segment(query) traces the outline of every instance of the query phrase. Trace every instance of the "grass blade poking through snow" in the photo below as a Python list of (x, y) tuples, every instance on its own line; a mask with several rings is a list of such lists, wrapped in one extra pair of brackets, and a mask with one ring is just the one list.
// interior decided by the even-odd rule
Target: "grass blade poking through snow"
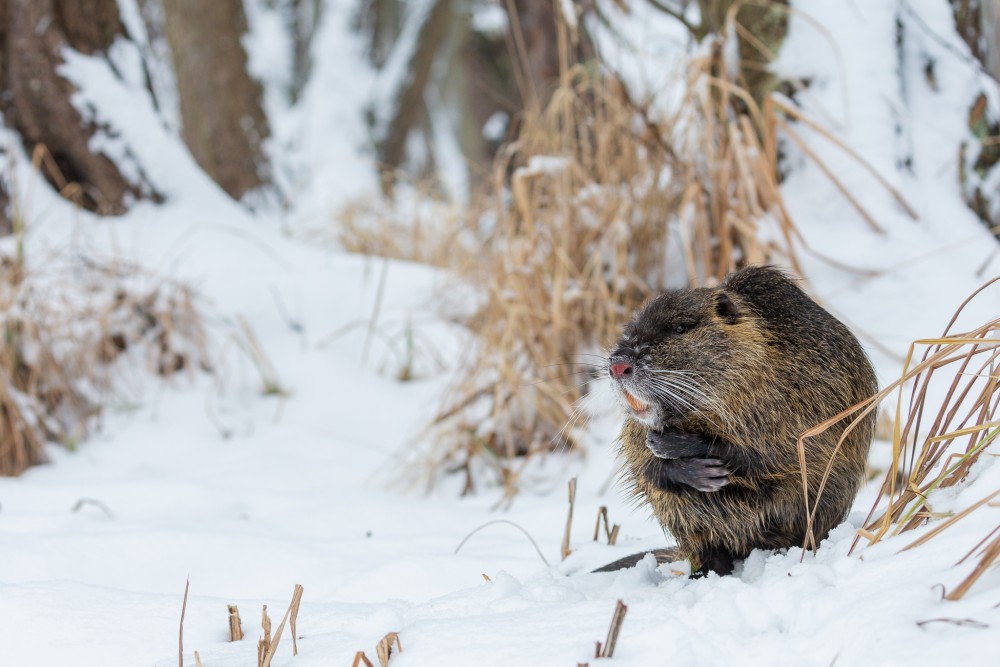
[(561, 550), (562, 560), (565, 560), (572, 552), (570, 545), (572, 522), (575, 502), (577, 483), (577, 477), (570, 479), (568, 484), (569, 500), (569, 506), (567, 520)]
[(601, 506), (598, 511), (598, 515), (594, 535), (594, 541), (597, 542), (599, 538), (601, 526), (603, 522), (608, 545), (615, 545), (620, 528), (619, 524), (612, 525), (608, 517), (608, 511), (606, 506)]
[(262, 384), (262, 391), (265, 396), (271, 396), (288, 397), (288, 391), (283, 385), (273, 365), (256, 336), (251, 326), (243, 316), (237, 316), (238, 330), (233, 339), (239, 348), (245, 353), (259, 373)]
[(276, 630), (272, 639), (270, 635), (271, 624), (266, 612), (266, 605), (264, 606), (263, 619), (264, 637), (260, 642), (258, 648), (258, 655), (259, 667), (269, 667), (278, 647), (286, 623), (290, 618), (293, 637), (293, 655), (297, 655), (297, 643), (294, 629), (298, 611), (304, 589), (301, 585), (296, 584), (291, 602)]
[(394, 632), (388, 632), (378, 643), (376, 649), (377, 656), (381, 667), (388, 667), (393, 654), (393, 645), (399, 654), (403, 651), (400, 639), (398, 633)]
[(179, 667), (184, 667), (183, 652), (183, 629), (189, 590), (189, 578), (186, 582), (182, 605), (179, 627), (179, 652), (178, 657)]
[[(961, 599), (976, 581), (990, 568), (1000, 559), (1000, 534), (992, 539), (986, 547), (981, 552), (981, 557), (979, 562), (973, 571), (952, 591), (946, 595), (946, 599), (955, 600)], [(995, 534), (998, 529), (994, 529)], [(964, 562), (964, 558), (959, 563)], [(977, 549), (981, 545), (977, 545)]]
[(604, 644), (597, 643), (597, 658), (612, 658), (625, 616), (627, 612), (627, 606), (619, 599), (617, 602), (606, 640)]
[(244, 636), (242, 629), (241, 621), (238, 608), (236, 605), (228, 605), (228, 615), (230, 635), (230, 642), (242, 640)]
[(261, 622), (262, 624), (263, 635), (258, 644), (258, 667), (269, 667), (270, 660), (267, 657), (270, 652), (272, 642), (271, 635), (271, 622), (267, 612), (267, 605), (263, 605)]

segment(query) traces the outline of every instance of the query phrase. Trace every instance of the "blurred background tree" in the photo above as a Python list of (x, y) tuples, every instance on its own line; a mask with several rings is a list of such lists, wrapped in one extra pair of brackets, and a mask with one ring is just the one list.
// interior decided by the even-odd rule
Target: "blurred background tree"
[(105, 54), (117, 38), (125, 38), (116, 0), (91, 0), (85, 3), (66, 0), (6, 0), (0, 4), (4, 17), (0, 32), (0, 104), (6, 124), (21, 136), (26, 152), (43, 165), (43, 172), (54, 187), (86, 209), (112, 215), (125, 212), (128, 201), (137, 197), (155, 197), (155, 190), (140, 178), (128, 178), (108, 156), (92, 150), (89, 143), (97, 128), (93, 120), (85, 117), (71, 102), (74, 87), (59, 74), (63, 51), (69, 49), (88, 55)]
[(214, 0), (208, 3), (197, 0), (163, 0), (165, 24), (179, 96), (183, 139), (196, 161), (229, 195), (238, 198), (269, 183), (268, 166), (260, 145), (269, 135), (268, 124), (261, 105), (262, 91), (260, 85), (247, 74), (247, 58), (240, 41), (248, 29), (241, 0)]

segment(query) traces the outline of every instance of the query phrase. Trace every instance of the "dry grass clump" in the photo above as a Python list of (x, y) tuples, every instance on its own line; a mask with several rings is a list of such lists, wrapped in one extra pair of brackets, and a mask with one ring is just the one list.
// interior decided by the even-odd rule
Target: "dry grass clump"
[[(883, 482), (880, 497), (869, 513), (864, 528), (859, 530), (852, 549), (864, 538), (871, 544), (941, 519), (935, 527), (903, 550), (917, 547), (936, 537), (973, 512), (996, 501), (1000, 488), (956, 514), (944, 515), (933, 508), (934, 491), (955, 486), (965, 481), (973, 468), (986, 455), (996, 455), (997, 437), (1000, 433), (1000, 317), (994, 318), (967, 332), (949, 333), (969, 301), (1000, 280), (995, 278), (978, 290), (963, 303), (941, 337), (918, 340), (911, 344), (902, 376), (876, 396), (805, 433), (800, 441), (800, 454), (805, 440), (840, 420), (855, 416), (847, 431), (886, 398), (895, 393), (897, 402), (892, 436), (893, 460)], [(961, 560), (979, 557), (978, 565), (960, 585), (945, 597), (958, 600), (978, 578), (1000, 558), (1000, 525), (997, 526)], [(947, 386), (941, 404), (931, 403), (929, 388)], [(917, 347), (925, 348), (919, 362), (911, 367)], [(907, 398), (904, 387), (908, 385), (912, 387)]]
[(654, 111), (632, 99), (625, 87), (611, 75), (568, 66), (546, 110), (524, 114), (517, 140), (502, 151), (494, 170), (487, 207), (471, 211), (466, 227), (483, 238), (472, 262), (463, 262), (462, 277), (486, 297), (468, 324), (480, 341), (434, 424), (439, 445), (431, 460), (433, 471), (465, 471), (467, 492), (474, 490), (477, 472), (487, 468), (510, 496), (518, 487), (525, 465), (537, 454), (575, 446), (574, 406), (584, 390), (581, 379), (604, 362), (601, 357), (584, 355), (614, 341), (623, 322), (642, 301), (668, 286), (711, 284), (743, 265), (771, 262), (797, 266), (790, 242), (796, 232), (781, 200), (772, 123), (744, 90), (718, 73), (728, 71), (723, 48), (712, 48), (688, 62), (682, 98), (666, 111)]
[(187, 287), (150, 277), (134, 266), (121, 263), (100, 264), (81, 257), (55, 261), (38, 270), (26, 266), (22, 260), (3, 257), (0, 261), (0, 373), (0, 475), (17, 475), (30, 466), (45, 461), (41, 444), (51, 439), (71, 446), (84, 437), (92, 421), (114, 391), (114, 362), (125, 353), (142, 355), (150, 371), (166, 377), (192, 367), (206, 366), (205, 339), (202, 318)]
[(396, 185), (394, 199), (363, 198), (353, 201), (337, 212), (336, 240), (346, 251), (369, 255), (397, 259), (403, 259), (440, 267), (454, 267), (458, 258), (469, 255), (468, 251), (456, 254), (456, 248), (462, 248), (472, 240), (465, 226), (460, 209), (433, 196), (433, 189), (426, 184)]
[(287, 621), (289, 623), (293, 646), (293, 656), (297, 655), (297, 645), (296, 624), (300, 603), (305, 588), (296, 583), (291, 602), (276, 630), (274, 636), (271, 635), (271, 622), (267, 612), (267, 606), (263, 604), (262, 619), (263, 636), (258, 642), (258, 667), (270, 667), (280, 642)]

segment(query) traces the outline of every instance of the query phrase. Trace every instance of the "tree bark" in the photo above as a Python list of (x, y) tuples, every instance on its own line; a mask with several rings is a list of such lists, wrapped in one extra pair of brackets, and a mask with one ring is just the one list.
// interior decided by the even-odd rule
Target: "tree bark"
[(990, 74), (1000, 81), (1000, 0), (983, 0), (983, 4), (981, 22), (983, 37), (986, 47), (985, 64)]
[[(0, 236), (8, 236), (14, 231), (13, 216), (13, 212), (8, 191), (8, 176), (6, 172), (6, 164), (0, 167)], [(7, 159), (5, 151), (0, 151), (0, 159)]]
[(87, 55), (105, 51), (119, 35), (124, 35), (124, 29), (122, 25), (115, 0), (56, 0), (54, 8), (57, 22), (62, 26), (70, 46), (76, 50)]
[(401, 165), (404, 158), (407, 137), (424, 113), (426, 108), (423, 102), (424, 92), (441, 45), (447, 35), (447, 30), (451, 22), (452, 0), (433, 0), (433, 5), (427, 13), (418, 33), (417, 42), (408, 66), (408, 72), (397, 93), (385, 133), (379, 144), (383, 192), (391, 193), (395, 170)]
[(402, 30), (403, 14), (402, 0), (365, 0), (359, 12), (359, 22), (361, 30), (369, 37), (368, 58), (378, 68), (383, 68), (392, 50), (393, 45)]
[(198, 164), (231, 196), (237, 199), (269, 182), (268, 166), (261, 145), (269, 133), (261, 102), (262, 94), (260, 85), (250, 77), (246, 69), (247, 59), (240, 40), (248, 28), (241, 0), (163, 0), (167, 35), (171, 50), (179, 95), (183, 138)]
[(310, 49), (315, 30), (321, 18), (322, 4), (320, 0), (291, 0), (291, 30), (294, 42), (293, 51), (293, 74), (290, 94), (293, 103), (298, 101), (308, 81), (312, 68)]
[[(89, 142), (98, 128), (92, 121), (83, 119), (70, 100), (75, 88), (57, 73), (57, 68), (63, 64), (62, 53), (67, 47), (89, 55), (105, 52), (117, 37), (124, 35), (115, 0), (0, 0), (0, 15), (4, 26), (0, 34), (0, 105), (7, 125), (18, 132), (29, 155), (41, 146), (49, 153), (56, 168), (42, 169), (46, 177), (63, 194), (72, 192), (75, 200), (86, 209), (105, 214), (122, 214), (131, 199), (154, 195), (145, 184), (129, 182), (106, 155), (90, 151)], [(67, 183), (79, 183), (79, 190), (65, 187)]]
[[(558, 45), (556, 9), (553, 0), (513, 0), (505, 5), (508, 11), (508, 20), (514, 51), (512, 55), (515, 65), (524, 75), (522, 86), (523, 108), (534, 107), (539, 110), (545, 107), (552, 92), (558, 83), (560, 72)], [(515, 14), (509, 14), (512, 7)]]

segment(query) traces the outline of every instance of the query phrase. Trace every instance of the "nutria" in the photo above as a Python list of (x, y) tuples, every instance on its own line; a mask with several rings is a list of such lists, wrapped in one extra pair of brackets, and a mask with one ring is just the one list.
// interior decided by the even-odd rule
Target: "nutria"
[[(676, 549), (655, 552), (658, 561), (690, 559), (693, 572), (727, 574), (755, 548), (774, 549), (803, 545), (807, 526), (797, 442), (801, 433), (877, 392), (877, 380), (870, 362), (853, 333), (814, 301), (791, 279), (774, 267), (749, 267), (729, 275), (719, 287), (673, 290), (651, 300), (630, 320), (608, 360), (607, 370), (627, 416), (619, 439), (625, 481), (635, 494), (649, 502), (658, 521), (679, 541)], [(846, 517), (862, 482), (876, 418), (873, 412), (851, 431), (833, 458), (831, 471), (816, 509), (813, 530), (817, 542)], [(842, 422), (804, 443), (810, 502), (814, 503), (822, 477), (847, 423)], [(608, 565), (601, 572), (635, 564), (644, 553)]]

